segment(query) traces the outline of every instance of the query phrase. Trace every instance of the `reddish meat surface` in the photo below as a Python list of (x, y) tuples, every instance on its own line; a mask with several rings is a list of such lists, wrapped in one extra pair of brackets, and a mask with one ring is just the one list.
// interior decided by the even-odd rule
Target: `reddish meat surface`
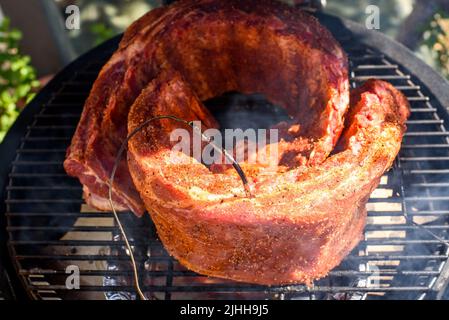
[[(303, 154), (313, 162), (319, 163), (329, 154), (341, 131), (343, 115), (347, 108), (349, 99), (346, 55), (328, 31), (319, 24), (317, 20), (301, 10), (293, 9), (275, 1), (246, 1), (188, 0), (178, 2), (171, 6), (151, 11), (131, 25), (125, 33), (119, 49), (102, 69), (86, 102), (82, 116), (68, 152), (64, 166), (69, 175), (78, 177), (85, 188), (85, 198), (92, 206), (108, 211), (107, 201), (107, 184), (118, 149), (127, 135), (126, 116), (130, 107), (143, 88), (163, 70), (176, 69), (190, 85), (201, 101), (229, 91), (236, 90), (246, 93), (263, 92), (272, 102), (283, 104), (296, 121), (301, 123), (303, 131), (296, 133), (306, 139), (317, 140), (309, 150), (303, 150)], [(130, 209), (139, 215), (146, 211), (131, 180), (125, 158), (117, 171), (113, 191), (113, 199), (119, 209)]]
[[(168, 139), (160, 139), (176, 126), (171, 120), (162, 120), (139, 133), (129, 143), (129, 166), (136, 185), (157, 227), (159, 236), (170, 253), (189, 269), (208, 275), (261, 284), (276, 284), (298, 282), (310, 283), (314, 279), (325, 275), (331, 268), (335, 267), (360, 240), (366, 217), (365, 205), (371, 192), (376, 188), (382, 175), (391, 165), (399, 150), (409, 112), (407, 100), (391, 85), (383, 81), (371, 80), (352, 93), (352, 101), (344, 132), (333, 154), (319, 165), (298, 167), (287, 171), (281, 170), (258, 175), (251, 164), (242, 165), (246, 172), (252, 172), (249, 178), (255, 197), (246, 198), (237, 175), (231, 170), (221, 174), (213, 173), (200, 163), (178, 164), (171, 161), (172, 147)], [(129, 131), (133, 130), (146, 119), (165, 112), (172, 113), (188, 120), (199, 119), (208, 120), (207, 111), (182, 79), (175, 76), (170, 80), (163, 78), (152, 82), (135, 102), (129, 115)], [(190, 160), (189, 156), (179, 153), (178, 159)], [(196, 111), (183, 107), (194, 104)], [(199, 105), (204, 112), (198, 112)]]
[(181, 163), (173, 161), (170, 134), (176, 128), (190, 128), (168, 119), (154, 121), (129, 141), (128, 161), (122, 160), (113, 187), (113, 199), (120, 210), (132, 209), (139, 216), (146, 210), (150, 213), (162, 241), (168, 252), (190, 269), (207, 275), (260, 284), (307, 283), (328, 273), (358, 243), (365, 223), (366, 213), (365, 205), (381, 176), (391, 165), (399, 150), (409, 111), (407, 101), (392, 85), (382, 81), (371, 80), (352, 93), (350, 102), (346, 55), (330, 33), (308, 14), (274, 1), (238, 0), (183, 0), (145, 15), (128, 28), (118, 50), (104, 67), (93, 87), (65, 162), (66, 172), (79, 178), (85, 189), (85, 198), (92, 205), (107, 211), (107, 183), (118, 149), (128, 133), (153, 116), (172, 115), (187, 120), (201, 120), (204, 129), (218, 127), (216, 121), (201, 102), (229, 91), (264, 94), (270, 101), (284, 108), (292, 120), (275, 125), (280, 131), (280, 139), (266, 147), (279, 149), (278, 156), (269, 159), (270, 165), (241, 162), (255, 197), (247, 198), (238, 175), (232, 168), (218, 165), (209, 168), (193, 159), (190, 154), (177, 153), (177, 160), (186, 160)]

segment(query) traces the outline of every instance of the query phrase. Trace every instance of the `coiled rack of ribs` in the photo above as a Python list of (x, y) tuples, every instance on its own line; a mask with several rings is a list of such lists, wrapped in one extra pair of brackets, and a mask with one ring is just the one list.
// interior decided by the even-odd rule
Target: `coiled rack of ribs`
[(191, 270), (207, 275), (260, 284), (308, 283), (325, 275), (342, 260), (359, 241), (365, 224), (367, 200), (398, 153), (410, 108), (403, 95), (387, 82), (372, 79), (350, 93), (347, 56), (335, 39), (315, 18), (304, 12), (275, 1), (237, 0), (185, 0), (166, 7), (154, 9), (132, 24), (126, 31), (118, 49), (102, 69), (92, 88), (64, 164), (67, 173), (78, 178), (84, 187), (84, 199), (99, 210), (111, 210), (108, 200), (108, 182), (118, 151), (128, 134), (148, 119), (161, 115), (172, 115), (187, 121), (200, 120), (204, 128), (218, 128), (218, 124), (202, 102), (230, 91), (261, 93), (288, 112), (291, 120), (273, 126), (280, 131), (278, 140), (267, 147), (279, 149), (277, 157), (269, 160), (270, 165), (241, 162), (241, 166), (247, 174), (253, 197), (246, 196), (236, 173), (229, 166), (221, 165), (207, 167), (181, 151), (177, 157), (189, 161), (178, 163), (172, 162), (173, 142), (169, 140), (172, 129), (183, 128), (194, 135), (190, 127), (165, 119), (147, 125), (128, 142), (127, 158), (121, 159), (112, 188), (115, 207), (121, 210), (131, 210), (139, 217), (147, 210), (155, 223), (159, 237), (170, 254)]

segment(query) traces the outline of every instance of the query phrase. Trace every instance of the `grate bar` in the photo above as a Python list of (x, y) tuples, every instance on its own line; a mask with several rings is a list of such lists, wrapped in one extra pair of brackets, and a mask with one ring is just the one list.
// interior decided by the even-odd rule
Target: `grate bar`
[(362, 76), (356, 76), (351, 78), (352, 80), (357, 81), (365, 81), (370, 79), (374, 77), (378, 79), (385, 80), (408, 80), (412, 78), (408, 75), (370, 75), (364, 76), (366, 75)]
[(383, 261), (384, 260), (388, 261), (393, 260), (437, 260), (437, 259), (441, 260), (445, 260), (449, 257), (446, 255), (430, 255), (432, 254), (426, 255), (393, 255), (395, 254), (389, 255), (383, 255), (379, 254), (379, 255), (354, 256), (348, 256), (347, 259), (350, 260), (369, 260), (367, 261), (375, 260), (379, 260)]
[(37, 166), (50, 165), (62, 165), (63, 161), (63, 160), (59, 161), (14, 161), (11, 163), (15, 166), (34, 166), (39, 165)]
[(443, 124), (444, 122), (444, 120), (435, 119), (433, 120), (409, 120), (405, 123), (410, 125), (421, 124)]
[(449, 144), (419, 144), (413, 145), (405, 144), (400, 148), (405, 149), (426, 149), (443, 148), (449, 148)]
[[(133, 275), (133, 271), (131, 270), (80, 270), (79, 273), (82, 276), (120, 276)], [(169, 276), (167, 275), (172, 274), (173, 276), (184, 277), (202, 277), (194, 272), (188, 271), (170, 271), (172, 272), (164, 271), (147, 271), (144, 273), (148, 276), (161, 277)], [(47, 270), (35, 269), (25, 270), (21, 269), (19, 273), (26, 276), (33, 275), (66, 275), (65, 271), (59, 270)], [(431, 275), (434, 273), (423, 272), (422, 275)]]
[(404, 174), (416, 175), (425, 174), (449, 174), (449, 169), (414, 169), (412, 170), (404, 170)]
[(413, 187), (427, 187), (425, 188), (432, 187), (449, 187), (449, 182), (435, 182), (433, 183), (411, 183), (410, 186)]
[[(8, 199), (4, 201), (6, 202), (5, 203), (10, 204), (14, 204), (33, 203), (37, 203), (35, 204), (44, 203), (62, 203), (77, 203), (81, 204), (85, 201), (81, 199)], [(51, 228), (49, 227), (41, 227), (44, 228)]]
[[(255, 292), (278, 293), (318, 292), (333, 293), (338, 293), (343, 291), (350, 292), (373, 292), (396, 291), (429, 291), (430, 288), (423, 286), (397, 287), (339, 287), (317, 286), (310, 288), (298, 285), (282, 287), (271, 287), (268, 289), (262, 286), (242, 285), (222, 285), (214, 284), (212, 285), (175, 286), (168, 287), (166, 286), (142, 286), (142, 290), (146, 292), (229, 292), (235, 293), (242, 292)], [(126, 291), (133, 292), (136, 290), (131, 286), (87, 286), (77, 291), (96, 291), (103, 292), (108, 291), (112, 292), (119, 291)], [(47, 285), (43, 288), (47, 290), (57, 290), (68, 291), (66, 285)], [(30, 285), (33, 290), (38, 290), (42, 288), (38, 286)]]
[[(378, 272), (380, 276), (384, 276), (388, 275), (392, 276), (396, 275), (413, 276), (427, 276), (438, 275), (440, 271), (424, 270), (423, 271), (409, 270), (394, 271), (388, 270), (383, 270)], [(80, 275), (85, 276), (117, 276), (132, 275), (134, 271), (130, 270), (80, 270)], [(205, 277), (191, 271), (185, 270), (187, 271), (146, 271), (146, 275), (149, 276), (162, 277), (170, 275), (177, 277)], [(66, 272), (62, 270), (55, 270), (35, 269), (25, 270), (23, 269), (18, 272), (23, 275), (36, 275), (40, 274), (45, 275), (66, 275)], [(371, 271), (330, 271), (329, 275), (336, 276), (369, 276), (374, 273)]]
[(10, 191), (21, 190), (77, 190), (81, 191), (83, 187), (77, 186), (8, 186), (7, 185), (6, 190)]
[(441, 157), (400, 157), (400, 160), (403, 161), (445, 161), (449, 160), (449, 157), (443, 156)]
[(381, 54), (366, 54), (358, 56), (348, 54), (350, 62), (351, 61), (362, 61), (372, 59), (378, 59), (380, 60), (385, 58), (385, 55)]
[[(36, 246), (67, 246), (80, 247), (99, 246), (103, 246), (120, 247), (125, 245), (125, 241), (114, 241), (112, 242), (108, 240), (103, 241), (101, 240), (62, 240), (50, 241), (34, 240), (11, 240), (10, 243), (14, 245), (21, 246), (31, 245)], [(441, 244), (441, 241), (433, 239), (426, 240), (426, 239), (415, 240), (397, 239), (376, 239), (376, 238), (364, 240), (367, 245), (396, 245), (419, 244)], [(145, 240), (144, 242), (140, 241), (131, 240), (130, 243), (134, 245), (141, 245), (148, 244), (154, 246), (160, 246), (160, 242), (156, 240)], [(449, 239), (443, 239), (444, 240), (449, 240)]]
[[(51, 246), (72, 246), (76, 247), (97, 246), (102, 246), (121, 247), (125, 245), (125, 241), (114, 241), (112, 242), (108, 240), (60, 240), (50, 241), (28, 240), (11, 240), (10, 243), (14, 245), (23, 246), (27, 245), (46, 246), (50, 245)], [(149, 240), (144, 242), (142, 241), (130, 240), (130, 243), (134, 245), (140, 245), (149, 244), (155, 246), (155, 245), (159, 246), (160, 242), (156, 240)]]
[(405, 86), (399, 85), (400, 86), (395, 86), (396, 89), (404, 91), (411, 90), (417, 91), (415, 90), (421, 90), (421, 87), (417, 85), (409, 85)]
[(417, 225), (419, 226), (411, 225), (391, 225), (387, 224), (383, 225), (379, 224), (374, 224), (376, 225), (367, 225), (365, 230), (370, 231), (376, 231), (374, 230), (384, 231), (388, 230), (389, 231), (410, 230), (418, 230), (418, 231), (422, 229), (449, 230), (449, 225)]
[(404, 200), (407, 201), (438, 201), (449, 200), (449, 196), (415, 196), (413, 197), (404, 197)]
[(360, 64), (353, 68), (353, 71), (374, 70), (385, 69), (397, 69), (398, 67), (399, 66), (394, 64), (390, 65), (384, 65), (366, 64)]
[(428, 113), (432, 112), (433, 113), (437, 111), (437, 109), (435, 108), (428, 107), (430, 108), (410, 108), (411, 112), (414, 113)]
[[(22, 231), (26, 230), (31, 231), (116, 231), (117, 229), (116, 227), (104, 226), (9, 226), (7, 230), (16, 231)], [(137, 229), (138, 230), (145, 230), (149, 228), (144, 228), (136, 226), (130, 226), (125, 229), (133, 230)]]
[(109, 212), (82, 212), (84, 213), (76, 212), (8, 212), (7, 211), (6, 216), (13, 217), (69, 217), (92, 218), (103, 218), (113, 217), (113, 215)]
[[(7, 226), (7, 230), (12, 232), (17, 231), (46, 231), (50, 232), (63, 231), (70, 232), (68, 231), (77, 232), (111, 232), (119, 230), (115, 227), (101, 226), (74, 226), (70, 227), (66, 226)], [(144, 231), (147, 229), (136, 227), (127, 227), (128, 230), (139, 230)], [(148, 228), (147, 231), (151, 231)]]
[(416, 136), (420, 137), (425, 136), (449, 136), (449, 132), (439, 132), (435, 131), (431, 132), (424, 132), (420, 131), (422, 132), (405, 132), (404, 136)]
[[(19, 254), (15, 257), (20, 260), (43, 260), (72, 261), (129, 261), (129, 255), (89, 255), (56, 255), (58, 254), (52, 255), (23, 255)], [(169, 256), (154, 256), (150, 258), (153, 261), (167, 261), (171, 259)], [(146, 256), (139, 255), (135, 255), (135, 259), (141, 262), (148, 260)]]
[[(121, 260), (128, 261), (129, 257), (126, 255), (80, 255), (72, 255), (68, 254), (64, 255), (60, 255), (56, 254), (52, 255), (35, 255), (17, 254), (16, 258), (20, 260), (48, 260), (67, 261), (65, 260), (74, 261), (80, 261), (84, 260), (91, 261), (117, 261)], [(444, 260), (449, 257), (446, 255), (399, 255), (395, 254), (389, 255), (384, 255), (378, 254), (380, 255), (351, 256), (351, 255), (346, 258), (348, 261), (353, 260), (359, 261), (384, 260), (427, 260), (431, 259), (436, 260)], [(148, 260), (155, 261), (166, 261), (172, 258), (169, 256), (153, 256)], [(148, 259), (148, 256), (135, 255), (136, 260), (143, 261)]]
[(72, 177), (62, 173), (61, 174), (55, 173), (10, 173), (9, 176), (11, 178), (25, 178), (29, 177), (34, 178), (42, 178), (46, 177), (53, 178), (65, 178), (69, 179), (76, 180), (76, 179)]
[(408, 97), (406, 98), (410, 101), (423, 101), (425, 102), (430, 101), (430, 98), (426, 96), (419, 96), (417, 97)]

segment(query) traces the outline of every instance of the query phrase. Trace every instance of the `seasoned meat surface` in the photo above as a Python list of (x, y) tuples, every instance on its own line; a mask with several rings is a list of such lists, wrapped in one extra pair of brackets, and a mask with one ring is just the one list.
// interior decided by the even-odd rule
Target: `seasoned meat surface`
[(118, 49), (101, 71), (88, 98), (64, 165), (68, 173), (79, 178), (84, 187), (84, 196), (87, 202), (102, 210), (110, 210), (107, 200), (109, 178), (118, 150), (128, 134), (153, 116), (172, 115), (187, 121), (201, 121), (203, 130), (220, 126), (202, 102), (230, 91), (238, 91), (246, 94), (261, 93), (288, 113), (291, 120), (273, 125), (279, 132), (279, 138), (252, 156), (257, 156), (272, 147), (279, 151), (262, 163), (254, 163), (246, 160), (240, 163), (248, 178), (253, 197), (247, 197), (237, 172), (229, 165), (215, 164), (207, 167), (188, 152), (174, 152), (170, 134), (176, 129), (186, 129), (192, 139), (194, 134), (189, 126), (167, 119), (157, 120), (146, 126), (129, 141), (127, 157), (121, 159), (113, 187), (113, 200), (117, 209), (131, 210), (140, 216), (147, 210), (155, 223), (159, 236), (169, 253), (190, 269), (207, 275), (260, 284), (308, 283), (325, 275), (342, 260), (359, 241), (365, 224), (367, 200), (398, 153), (410, 108), (403, 95), (387, 82), (371, 80), (349, 93), (347, 56), (332, 36), (314, 17), (298, 9), (271, 0), (181, 0), (172, 5), (151, 11), (131, 25), (125, 33)]
[[(300, 167), (286, 171), (250, 175), (250, 182), (255, 198), (246, 198), (237, 174), (231, 170), (218, 174), (210, 171), (201, 163), (190, 161), (189, 155), (179, 154), (180, 164), (172, 161), (172, 146), (168, 139), (157, 140), (175, 125), (170, 120), (163, 120), (137, 134), (129, 143), (129, 167), (137, 188), (156, 225), (159, 236), (170, 253), (189, 269), (208, 275), (261, 284), (309, 283), (314, 279), (326, 275), (329, 270), (337, 265), (360, 240), (366, 217), (365, 206), (370, 194), (377, 186), (382, 175), (392, 164), (399, 150), (409, 109), (406, 99), (389, 83), (371, 79), (351, 94), (351, 104), (344, 131), (332, 155), (318, 165)], [(169, 80), (153, 81), (142, 93), (131, 108), (128, 124), (130, 132), (145, 120), (162, 112), (177, 113), (187, 120), (198, 119), (199, 112), (177, 107), (188, 104), (203, 108), (187, 84), (176, 76)], [(242, 164), (247, 172), (254, 172), (249, 165)]]
[[(107, 198), (108, 180), (119, 148), (127, 134), (126, 116), (130, 107), (142, 90), (164, 70), (177, 70), (190, 85), (200, 100), (205, 100), (229, 91), (239, 91), (245, 93), (263, 92), (271, 101), (284, 106), (292, 117), (292, 124), (301, 123), (301, 132), (296, 132), (296, 136), (314, 142), (312, 146), (298, 151), (291, 163), (308, 161), (318, 163), (328, 155), (341, 132), (343, 117), (349, 101), (346, 55), (331, 35), (316, 19), (300, 10), (291, 8), (276, 1), (236, 0), (187, 0), (162, 8), (153, 10), (132, 24), (125, 33), (118, 50), (102, 69), (86, 102), (82, 116), (63, 165), (70, 175), (78, 177), (85, 188), (85, 198), (91, 205), (107, 210), (98, 199)], [(145, 209), (133, 184), (126, 163), (126, 159), (122, 159), (113, 187), (113, 198), (118, 208), (131, 210), (140, 216)]]

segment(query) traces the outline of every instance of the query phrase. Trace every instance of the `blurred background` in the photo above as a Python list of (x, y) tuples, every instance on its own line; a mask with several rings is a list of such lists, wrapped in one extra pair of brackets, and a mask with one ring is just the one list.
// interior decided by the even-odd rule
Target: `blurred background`
[[(151, 9), (163, 5), (164, 0), (0, 0), (0, 142), (25, 105), (46, 82), (59, 70), (83, 53), (112, 37), (124, 31), (129, 24)], [(365, 24), (368, 16), (367, 7), (373, 4), (379, 8), (379, 31), (384, 33), (402, 43), (449, 80), (449, 0), (435, 0), (431, 1), (419, 0), (323, 0), (324, 11), (333, 14)], [(67, 11), (70, 5), (76, 5), (79, 10), (79, 28), (69, 29), (66, 24), (67, 19), (74, 11)], [(293, 5), (302, 0), (284, 0)]]

